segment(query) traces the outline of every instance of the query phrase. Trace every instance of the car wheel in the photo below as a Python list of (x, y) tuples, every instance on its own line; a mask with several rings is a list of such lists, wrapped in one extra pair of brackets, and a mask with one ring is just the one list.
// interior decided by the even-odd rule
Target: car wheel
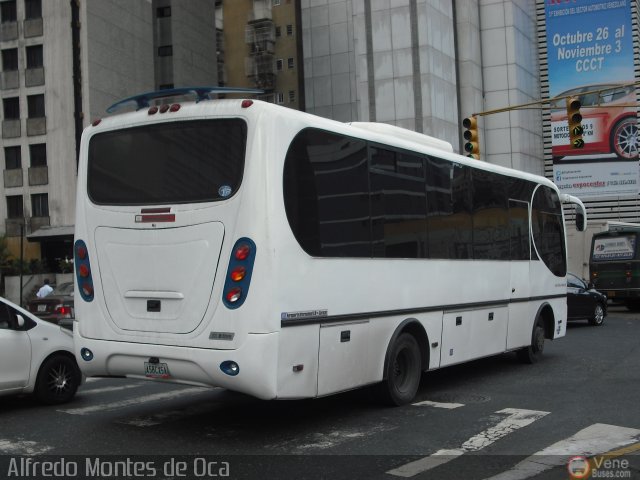
[(602, 304), (598, 303), (595, 308), (594, 311), (593, 317), (589, 319), (589, 323), (592, 325), (596, 326), (600, 326), (603, 324), (605, 315), (604, 314), (604, 308)]
[(621, 120), (613, 127), (611, 135), (611, 151), (617, 154), (619, 158), (628, 159), (632, 159), (638, 157), (637, 120), (635, 117), (629, 117)]
[(543, 354), (545, 338), (545, 333), (543, 325), (540, 319), (538, 319), (534, 327), (532, 334), (532, 340), (530, 345), (521, 349), (516, 352), (519, 360), (523, 363), (532, 364), (538, 362)]
[(38, 374), (34, 392), (37, 399), (41, 402), (47, 404), (60, 404), (65, 403), (71, 400), (75, 394), (80, 383), (81, 375), (75, 360), (65, 355), (58, 354), (48, 358), (42, 365)]
[(387, 405), (398, 406), (406, 404), (413, 400), (418, 389), (421, 377), (421, 353), (417, 342), (414, 336), (408, 333), (401, 333), (391, 347), (386, 368), (385, 379), (380, 386), (379, 395), (380, 399)]

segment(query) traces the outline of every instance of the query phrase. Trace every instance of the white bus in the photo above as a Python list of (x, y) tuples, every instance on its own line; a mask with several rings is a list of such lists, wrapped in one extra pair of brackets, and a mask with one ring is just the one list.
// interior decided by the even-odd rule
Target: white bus
[(381, 396), (392, 404), (404, 404), (414, 399), (422, 372), (515, 350), (522, 360), (533, 362), (542, 354), (544, 342), (566, 334), (566, 245), (563, 213), (558, 189), (547, 179), (455, 155), (451, 144), (394, 126), (365, 123), (345, 124), (255, 100), (207, 100), (208, 89), (195, 90), (199, 101), (148, 106), (155, 97), (186, 92), (186, 88), (134, 96), (138, 111), (119, 114), (95, 122), (83, 132), (78, 178), (75, 242), (76, 299), (75, 350), (86, 376), (118, 376), (222, 387), (268, 400), (316, 397), (378, 383)]

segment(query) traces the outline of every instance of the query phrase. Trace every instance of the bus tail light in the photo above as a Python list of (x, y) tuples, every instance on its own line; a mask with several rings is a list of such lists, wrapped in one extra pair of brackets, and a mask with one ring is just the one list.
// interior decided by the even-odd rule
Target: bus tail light
[(76, 274), (76, 284), (82, 299), (90, 303), (94, 297), (94, 293), (92, 277), (92, 273), (90, 265), (88, 250), (84, 241), (80, 240), (76, 240), (74, 247), (74, 259)]
[(241, 238), (234, 245), (229, 263), (223, 291), (223, 302), (229, 309), (235, 309), (241, 306), (244, 302), (248, 294), (252, 271), (256, 253), (256, 246), (254, 242), (248, 238)]

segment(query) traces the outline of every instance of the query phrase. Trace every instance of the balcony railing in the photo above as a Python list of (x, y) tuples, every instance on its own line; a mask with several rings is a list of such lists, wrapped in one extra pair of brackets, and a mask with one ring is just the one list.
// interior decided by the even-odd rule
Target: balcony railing
[(11, 119), (2, 121), (2, 138), (16, 138), (21, 136), (21, 123), (20, 119)]
[(22, 168), (17, 168), (13, 169), (4, 169), (4, 187), (7, 188), (15, 187), (19, 187), (23, 186), (23, 172)]
[(28, 170), (28, 180), (30, 186), (37, 185), (48, 185), (48, 166), (44, 166), (34, 167), (30, 167)]

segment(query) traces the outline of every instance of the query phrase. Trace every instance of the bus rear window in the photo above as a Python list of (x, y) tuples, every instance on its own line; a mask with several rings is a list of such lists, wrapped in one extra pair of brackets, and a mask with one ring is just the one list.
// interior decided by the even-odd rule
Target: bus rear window
[(226, 199), (237, 191), (241, 183), (246, 143), (247, 129), (245, 122), (239, 119), (218, 119), (164, 123), (131, 128), (97, 134), (90, 139), (88, 159), (88, 194), (93, 203), (111, 205), (140, 205), (208, 202)]
[(636, 235), (630, 235), (593, 237), (593, 245), (592, 260), (596, 262), (630, 260), (635, 259), (636, 243)]

